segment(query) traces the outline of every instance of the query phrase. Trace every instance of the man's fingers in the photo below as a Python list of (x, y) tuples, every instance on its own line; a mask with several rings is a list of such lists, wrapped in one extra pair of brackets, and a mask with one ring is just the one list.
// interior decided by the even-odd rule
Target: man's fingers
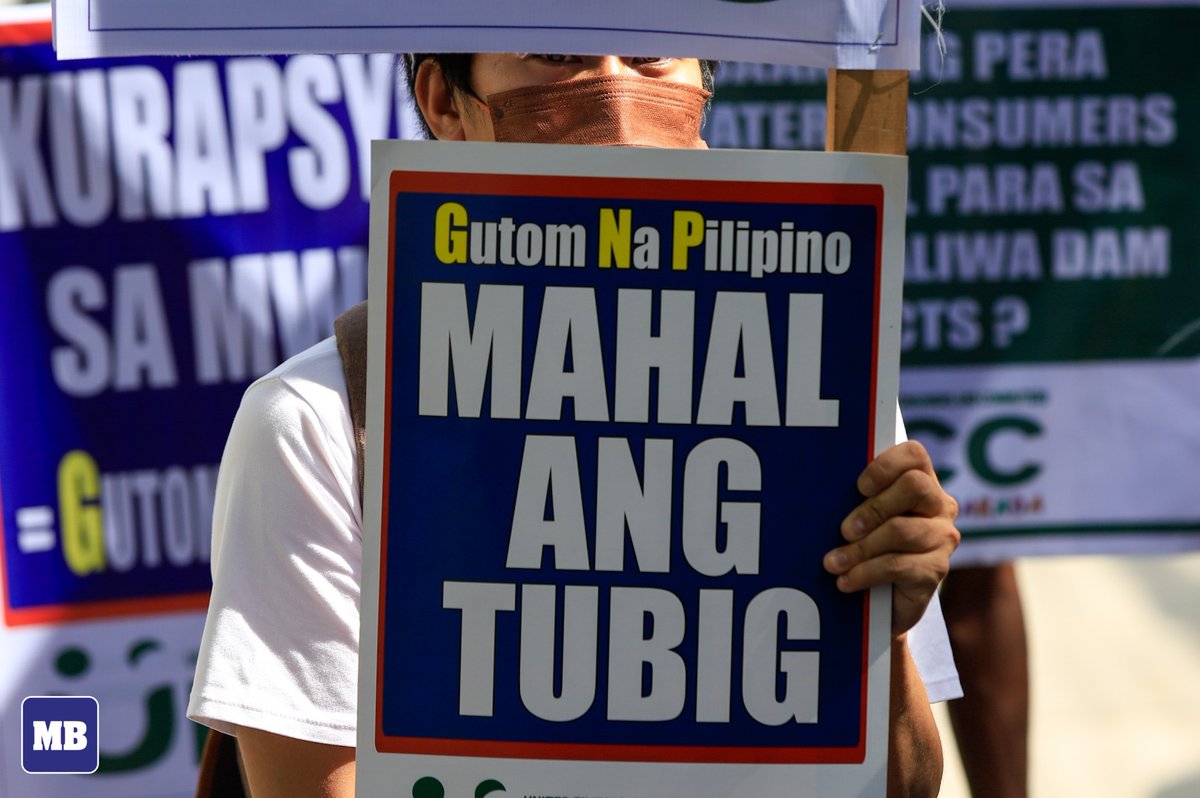
[(948, 570), (950, 555), (958, 545), (960, 535), (954, 524), (958, 509), (955, 500), (942, 489), (926, 450), (918, 442), (908, 442), (893, 447), (879, 455), (860, 475), (858, 488), (865, 498), (843, 521), (840, 532), (848, 544), (830, 551), (824, 559), (824, 569), (837, 576), (837, 589), (849, 593), (889, 584), (893, 586), (893, 632), (906, 631), (919, 618)]
[(891, 585), (893, 589), (892, 632), (897, 633), (907, 631), (920, 619), (946, 573), (946, 558), (938, 552), (904, 553), (891, 552), (859, 564), (837, 579), (837, 588), (844, 593), (857, 592), (878, 586)]
[(825, 569), (836, 576), (839, 591), (850, 593), (888, 584), (893, 585), (893, 633), (899, 633), (908, 629), (918, 620), (949, 568), (949, 557), (958, 544), (961, 535), (949, 519), (934, 519), (911, 516), (898, 516), (890, 519), (882, 526), (862, 539), (833, 550), (826, 555), (824, 562)]
[(857, 485), (859, 492), (866, 497), (871, 497), (890, 486), (904, 473), (911, 470), (923, 471), (936, 480), (934, 469), (928, 453), (923, 445), (914, 440), (909, 440), (888, 449), (870, 462), (858, 478)]
[(946, 574), (945, 557), (938, 551), (899, 552), (893, 550), (881, 555), (864, 560), (850, 566), (838, 575), (837, 587), (844, 592), (855, 592), (886, 584), (895, 584), (898, 589), (927, 588), (930, 593), (938, 586)]
[(948, 548), (951, 552), (957, 544), (959, 533), (948, 520), (940, 520), (911, 516), (898, 516), (892, 518), (870, 534), (829, 552), (823, 561), (827, 571), (836, 575), (843, 575), (865, 562), (894, 554), (898, 555), (939, 551)]
[(910, 469), (897, 476), (885, 490), (869, 497), (847, 516), (841, 526), (842, 536), (849, 541), (856, 541), (866, 536), (895, 517), (911, 514), (928, 518), (946, 518), (953, 521), (957, 514), (957, 507), (952, 498), (942, 490), (940, 485), (933, 475), (922, 470)]

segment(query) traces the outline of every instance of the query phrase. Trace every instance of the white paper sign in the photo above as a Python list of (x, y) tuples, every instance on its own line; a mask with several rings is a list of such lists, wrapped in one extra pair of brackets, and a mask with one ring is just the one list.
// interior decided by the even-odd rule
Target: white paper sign
[(639, 54), (698, 57), (859, 69), (916, 68), (920, 10), (919, 0), (676, 0), (649, 4), (640, 0), (613, 0), (603, 3), (549, 3), (536, 0), (445, 0), (436, 4), (409, 0), (347, 0), (335, 4), (319, 0), (292, 0), (286, 3), (239, 0), (211, 0), (202, 4), (180, 0), (58, 0), (55, 4), (55, 39), (61, 59), (122, 55), (167, 54), (243, 54), (321, 52), (554, 52)]

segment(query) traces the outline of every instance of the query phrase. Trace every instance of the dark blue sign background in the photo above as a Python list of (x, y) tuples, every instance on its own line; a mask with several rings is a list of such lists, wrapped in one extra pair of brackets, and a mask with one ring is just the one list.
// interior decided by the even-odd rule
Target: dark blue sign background
[[(203, 551), (183, 567), (168, 562), (159, 538), (160, 563), (149, 566), (141, 555), (141, 531), (133, 534), (140, 553), (134, 567), (121, 573), (110, 567), (83, 576), (71, 571), (64, 558), (57, 474), (63, 456), (74, 449), (88, 453), (104, 476), (182, 467), (186, 473), (218, 464), (232, 417), (251, 375), (212, 384), (200, 384), (196, 373), (188, 267), (193, 261), (249, 254), (366, 245), (367, 205), (362, 199), (353, 136), (341, 99), (324, 107), (340, 127), (349, 148), (351, 184), (343, 200), (331, 209), (311, 209), (296, 197), (289, 178), (289, 150), (305, 143), (290, 128), (285, 142), (265, 154), (265, 178), (270, 201), (262, 212), (123, 222), (114, 208), (97, 226), (76, 227), (59, 214), (58, 224), (0, 233), (0, 487), (6, 617), (10, 624), (153, 609), (154, 601), (184, 595), (203, 597), (209, 586), (209, 564)], [(48, 287), (55, 276), (69, 267), (82, 267), (101, 279), (104, 295), (98, 306), (79, 309), (112, 337), (116, 270), (126, 264), (151, 264), (160, 290), (178, 381), (169, 387), (140, 386), (130, 391), (109, 387), (92, 396), (70, 396), (56, 383), (52, 370), (53, 351), (70, 345), (54, 327), (48, 312)], [(16, 95), (23, 78), (70, 71), (101, 70), (141, 63), (160, 72), (173, 98), (175, 58), (57, 62), (49, 42), (33, 45), (0, 47), (0, 77)], [(24, 552), (18, 544), (17, 512), (28, 507), (51, 507), (58, 544), (48, 551)], [(47, 89), (39, 119), (39, 144), (53, 179)], [(271, 340), (276, 362), (290, 353), (278, 336), (278, 314)], [(224, 96), (226, 59), (213, 59)], [(345, 293), (362, 297), (366, 286), (358, 284)]]
[[(400, 194), (396, 203), (392, 376), (391, 443), (383, 640), (381, 726), (389, 737), (572, 743), (705, 746), (852, 747), (861, 743), (865, 596), (843, 596), (821, 566), (822, 555), (839, 542), (840, 519), (860, 500), (853, 486), (869, 452), (877, 209), (869, 205), (799, 205), (647, 200)], [(694, 400), (698, 398), (716, 291), (766, 291), (781, 409), (785, 382), (788, 293), (824, 294), (822, 397), (839, 399), (841, 427), (829, 429), (749, 427), (739, 403), (730, 427), (574, 422), (568, 400), (561, 422), (502, 420), (481, 419), (457, 419), (452, 393), (449, 417), (424, 417), (417, 414), (421, 282), (465, 282), (471, 310), (481, 283), (525, 284), (523, 400), (526, 396), (545, 286), (595, 286), (610, 409), (612, 405), (617, 288), (626, 287), (695, 291)], [(505, 569), (517, 480), (526, 435), (573, 436), (576, 441), (590, 554), (593, 550), (597, 438), (627, 438), (637, 464), (648, 437), (674, 440), (671, 573), (641, 574), (628, 548), (624, 572), (555, 571), (549, 555), (541, 571)], [(518, 689), (521, 583), (598, 585), (600, 590), (596, 699), (587, 713), (575, 722), (542, 721), (523, 707)], [(679, 652), (688, 664), (687, 702), (679, 718), (665, 722), (607, 722), (608, 594), (610, 586), (652, 586), (670, 589), (685, 606), (688, 627)], [(797, 587), (811, 596), (820, 608), (821, 640), (803, 644), (781, 640), (782, 649), (820, 651), (820, 722), (767, 728), (748, 716), (741, 699), (741, 634), (746, 604), (764, 588)], [(702, 577), (687, 564), (680, 541), (683, 465), (696, 443), (727, 436), (747, 443), (761, 458), (762, 494), (721, 490), (718, 500), (762, 502), (760, 574)], [(671, 214), (685, 207), (712, 219), (751, 219), (753, 228), (778, 228), (783, 220), (795, 221), (797, 230), (846, 231), (852, 236), (854, 259), (847, 275), (771, 275), (755, 281), (748, 274), (704, 272), (702, 248), (694, 250), (688, 272), (670, 270)], [(446, 200), (464, 204), (473, 219), (582, 224), (588, 228), (587, 268), (446, 265), (437, 261), (433, 249), (434, 211)], [(460, 612), (442, 608), (443, 581), (517, 583), (517, 611), (497, 613), (493, 717), (458, 716)], [(735, 593), (731, 723), (697, 723), (694, 678), (698, 591), (703, 588), (731, 589)], [(659, 271), (596, 269), (596, 232), (600, 207), (632, 207), (634, 226), (653, 225), (661, 231), (665, 259)], [(562, 592), (559, 588), (557, 644), (561, 654)], [(650, 419), (658, 401), (652, 391)]]

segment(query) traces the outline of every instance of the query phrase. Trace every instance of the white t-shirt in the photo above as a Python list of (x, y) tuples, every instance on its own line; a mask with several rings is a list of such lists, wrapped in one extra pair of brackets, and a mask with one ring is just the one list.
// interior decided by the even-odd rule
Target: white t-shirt
[[(212, 565), (214, 583), (187, 717), (229, 734), (242, 725), (312, 742), (355, 746), (362, 541), (356, 452), (342, 367), (333, 337), (284, 363), (249, 387), (233, 424), (220, 469), (213, 520)], [(910, 647), (932, 702), (962, 695), (937, 599), (909, 635)]]

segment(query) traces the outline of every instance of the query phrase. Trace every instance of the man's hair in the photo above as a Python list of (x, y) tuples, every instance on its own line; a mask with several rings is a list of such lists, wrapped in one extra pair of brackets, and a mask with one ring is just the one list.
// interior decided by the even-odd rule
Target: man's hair
[[(483, 102), (484, 98), (478, 96), (470, 84), (470, 77), (473, 53), (407, 53), (400, 59), (410, 97), (415, 104), (415, 85), (418, 68), (424, 60), (433, 60), (439, 67), (448, 91), (453, 95), (462, 95), (475, 98)], [(713, 60), (700, 59), (702, 87), (711, 93), (714, 89), (715, 74), (720, 62)], [(418, 107), (417, 115), (426, 138), (434, 137)]]

